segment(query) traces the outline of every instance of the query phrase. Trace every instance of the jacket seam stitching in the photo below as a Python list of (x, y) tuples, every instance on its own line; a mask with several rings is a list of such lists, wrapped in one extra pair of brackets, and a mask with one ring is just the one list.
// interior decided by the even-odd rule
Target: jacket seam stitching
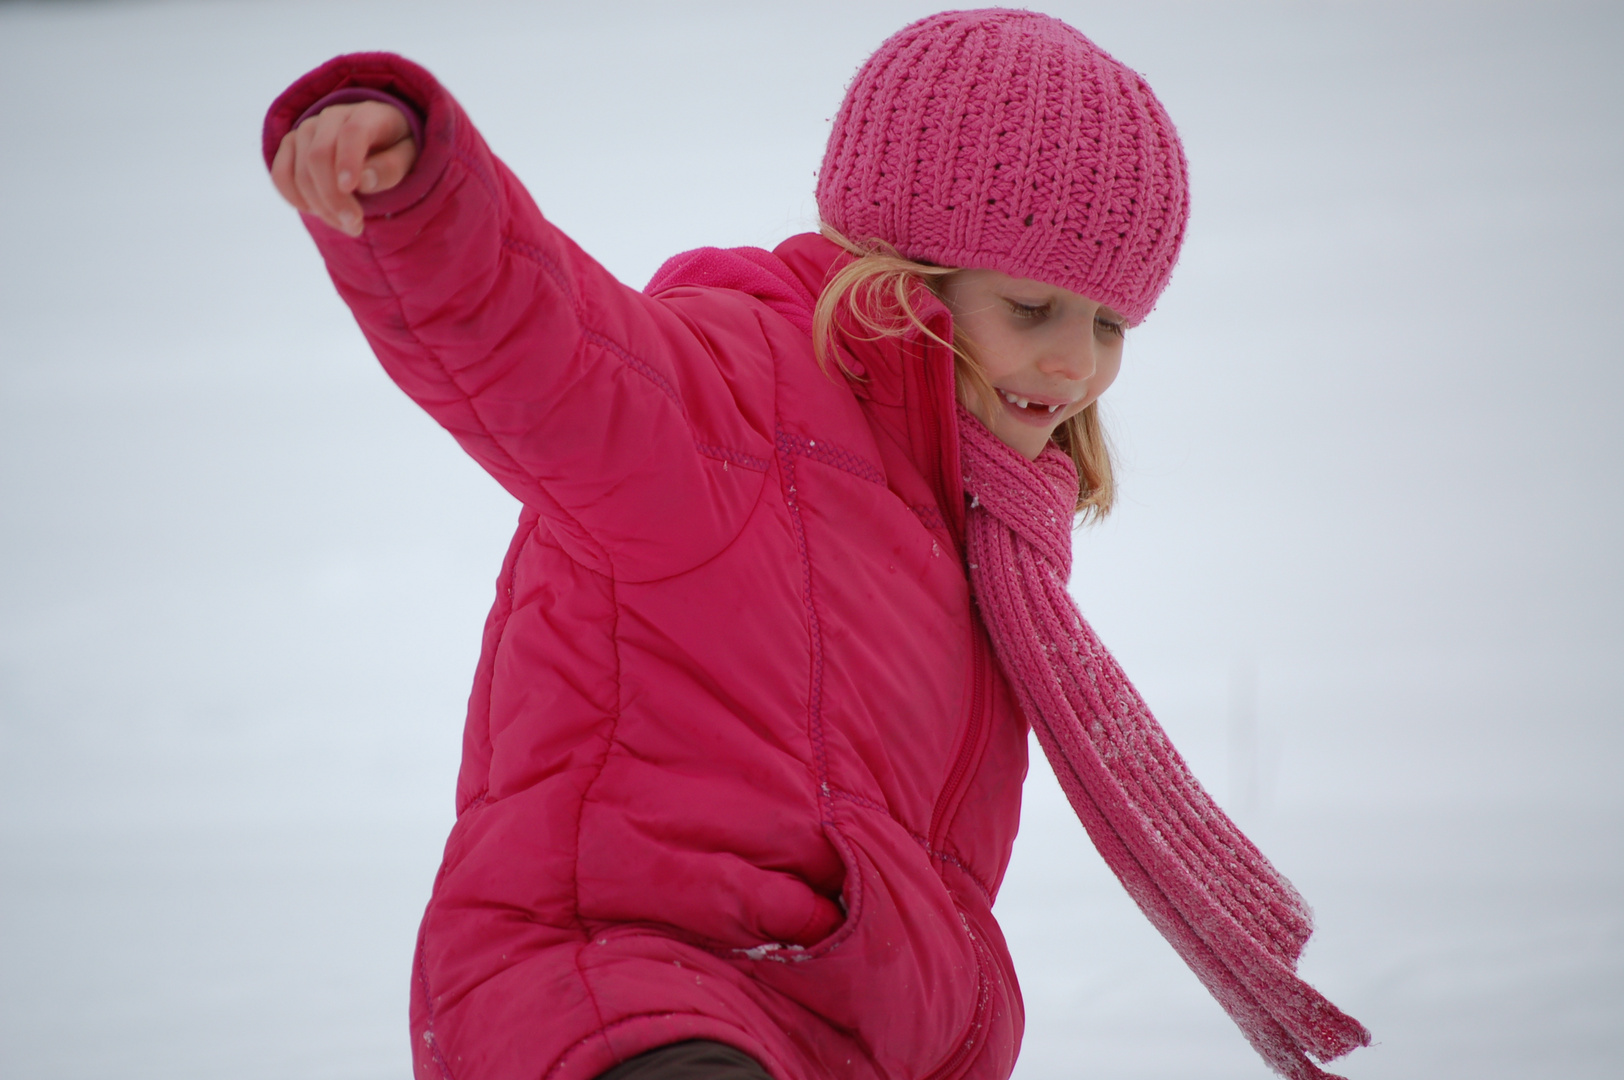
[(582, 965), (582, 956), (590, 944), (592, 936), (580, 911), (580, 856), (582, 848), (582, 835), (586, 803), (592, 789), (602, 777), (614, 745), (622, 712), (621, 692), (622, 688), (622, 664), (618, 633), (619, 609), (614, 580), (611, 576), (608, 580), (611, 594), (610, 601), (611, 621), (610, 638), (614, 645), (615, 670), (614, 675), (615, 699), (613, 716), (602, 754), (593, 777), (582, 790), (577, 803), (574, 862), (572, 881), (574, 888), (574, 919), (582, 939), (575, 952), (574, 965), (578, 977), (597, 1018), (599, 1034), (605, 1030), (603, 1009)]
[(779, 354), (762, 324), (763, 342), (772, 363), (775, 377), (773, 400), (774, 444), (779, 463), (780, 482), (785, 506), (802, 568), (802, 587), (801, 598), (808, 622), (810, 664), (807, 712), (809, 747), (812, 751), (820, 825), (835, 830), (833, 799), (829, 782), (827, 749), (822, 728), (822, 629), (814, 598), (810, 551), (796, 487), (796, 456), (792, 448), (794, 439), (785, 428), (777, 377), (782, 370)]
[(418, 979), (424, 1000), (425, 1018), (424, 1036), (434, 1061), (445, 1080), (455, 1080), (448, 1063), (441, 1052), (434, 1030), (435, 1014), (432, 994), (429, 987), (424, 954), (426, 950), (426, 932), (424, 933), (425, 947), (420, 948), (416, 961)]
[(612, 353), (629, 368), (649, 381), (673, 403), (682, 417), (697, 451), (702, 455), (765, 473), (769, 466), (768, 460), (757, 455), (701, 442), (693, 430), (680, 395), (670, 382), (651, 365), (637, 357), (626, 347), (589, 325), (578, 297), (567, 276), (557, 262), (536, 246), (504, 232), (500, 243), (507, 250), (538, 265), (553, 281), (560, 294), (565, 297), (584, 339)]
[(777, 432), (777, 442), (782, 461), (782, 481), (785, 486), (785, 499), (802, 568), (802, 603), (808, 619), (810, 661), (811, 665), (807, 711), (808, 732), (813, 758), (820, 814), (825, 824), (833, 825), (833, 803), (828, 777), (827, 749), (822, 728), (822, 632), (813, 592), (810, 554), (797, 491), (796, 455), (789, 435), (780, 425)]
[(486, 191), (494, 203), (500, 206), (501, 200), (499, 189), (493, 178), (488, 175), (482, 164), (475, 159), (463, 146), (454, 144), (450, 156), (462, 165)]
[(741, 451), (733, 450), (700, 442), (696, 439), (694, 444), (697, 451), (703, 455), (714, 459), (732, 463), (751, 470), (765, 473), (770, 467), (770, 460)]
[(859, 454), (826, 440), (822, 441), (787, 432), (779, 427), (779, 441), (787, 451), (802, 456), (848, 473), (866, 481), (882, 486), (887, 485), (883, 470)]
[(948, 532), (948, 526), (945, 516), (933, 502), (925, 504), (912, 504), (907, 507), (927, 528), (937, 531)]
[(667, 379), (649, 364), (633, 355), (627, 348), (587, 323), (579, 298), (556, 261), (534, 245), (505, 233), (501, 236), (501, 243), (504, 248), (539, 265), (554, 281), (557, 287), (568, 303), (584, 338), (613, 353), (634, 371), (652, 383), (683, 412), (681, 397)]
[(966, 875), (981, 893), (990, 907), (994, 901), (992, 890), (970, 866), (957, 853), (942, 849), (938, 849), (931, 852), (933, 856), (957, 868)]
[[(436, 1010), (426, 968), (427, 915), (420, 932), (420, 941), (415, 960), (418, 980), (423, 999), (425, 1020), (424, 1031), (425, 1041), (430, 1048), (433, 1059), (445, 1080), (456, 1080), (440, 1048), (434, 1031)], [(478, 792), (457, 814), (458, 818), (488, 802), (488, 785)], [(437, 875), (434, 889), (436, 893), (445, 870), (442, 864), (441, 872)]]

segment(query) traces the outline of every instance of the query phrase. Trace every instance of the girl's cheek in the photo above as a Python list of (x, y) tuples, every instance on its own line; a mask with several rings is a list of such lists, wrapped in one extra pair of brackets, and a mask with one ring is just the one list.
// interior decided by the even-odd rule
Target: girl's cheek
[(1096, 400), (1106, 392), (1116, 379), (1121, 370), (1121, 356), (1119, 348), (1116, 355), (1096, 374), (1095, 384), (1091, 388), (1092, 396)]

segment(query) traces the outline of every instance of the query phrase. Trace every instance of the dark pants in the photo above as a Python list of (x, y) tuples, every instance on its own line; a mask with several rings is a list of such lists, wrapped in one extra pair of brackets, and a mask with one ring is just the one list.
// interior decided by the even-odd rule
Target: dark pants
[(691, 1040), (656, 1048), (630, 1059), (600, 1075), (599, 1080), (773, 1080), (760, 1064), (748, 1055), (728, 1045), (708, 1040)]

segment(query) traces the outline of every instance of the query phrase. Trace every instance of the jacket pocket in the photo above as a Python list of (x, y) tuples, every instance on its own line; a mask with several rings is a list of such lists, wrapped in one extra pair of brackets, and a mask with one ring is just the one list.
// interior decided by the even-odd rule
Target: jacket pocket
[[(793, 871), (766, 868), (729, 851), (706, 850), (653, 841), (628, 829), (611, 845), (590, 843), (582, 845), (577, 870), (579, 911), (584, 920), (602, 926), (619, 924), (667, 927), (677, 937), (722, 955), (761, 949), (808, 949), (837, 932), (845, 917), (839, 902)], [(595, 831), (600, 839), (607, 828), (601, 819)]]

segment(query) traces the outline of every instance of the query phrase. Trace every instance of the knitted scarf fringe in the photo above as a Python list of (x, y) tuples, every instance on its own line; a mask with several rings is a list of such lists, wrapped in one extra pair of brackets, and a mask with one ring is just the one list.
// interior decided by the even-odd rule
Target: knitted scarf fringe
[(1008, 447), (961, 405), (958, 422), (966, 493), (972, 498), (967, 523), (967, 555), (973, 591), (996, 654), (1074, 810), (1102, 855), (1130, 895), (1274, 1069), (1292, 1080), (1337, 1080), (1308, 1059), (1327, 1061), (1370, 1042), (1369, 1032), (1297, 976), (1294, 968), (1311, 931), (1311, 911), (1292, 885), (1268, 862), (1201, 787), (1109, 652), (1102, 646), (1068, 594), (1077, 474), (1069, 456), (1052, 445), (1034, 462)]

